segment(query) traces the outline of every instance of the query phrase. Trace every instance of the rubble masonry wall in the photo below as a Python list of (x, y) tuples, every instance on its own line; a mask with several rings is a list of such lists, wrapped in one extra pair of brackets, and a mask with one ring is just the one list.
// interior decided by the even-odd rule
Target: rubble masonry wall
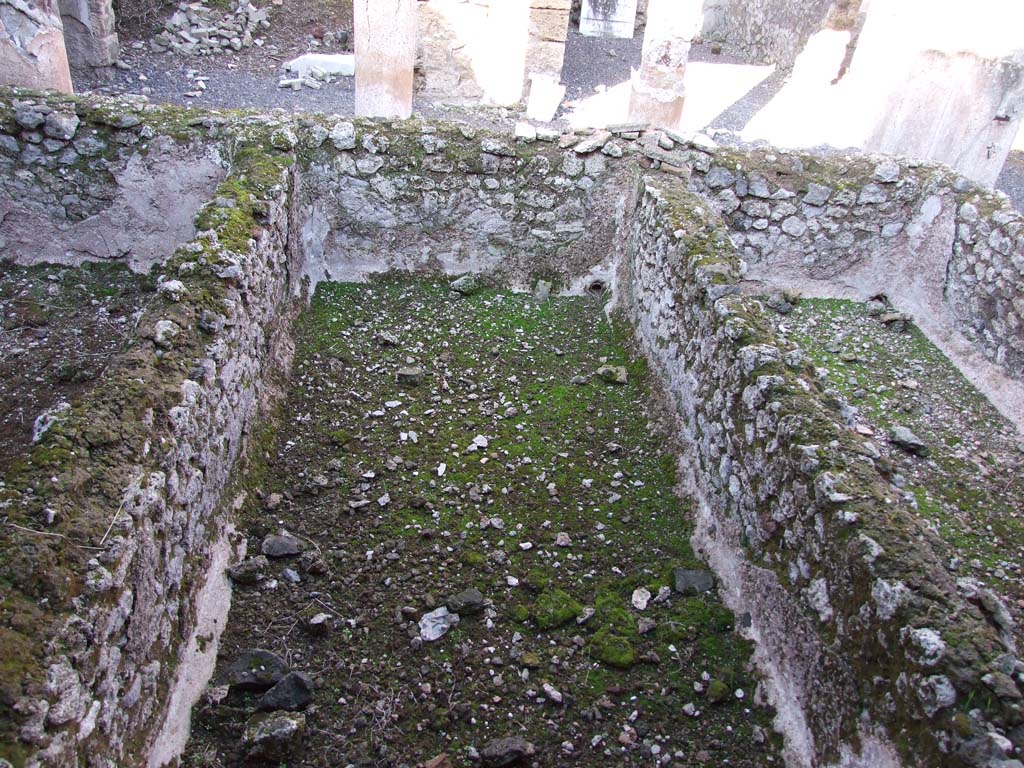
[[(970, 765), (971, 739), (957, 734), (950, 707), (985, 689), (982, 676), (1011, 663), (996, 600), (977, 585), (954, 580), (942, 563), (943, 544), (918, 526), (839, 418), (799, 354), (775, 341), (757, 300), (740, 293), (756, 270), (800, 269), (832, 281), (880, 247), (896, 262), (937, 237), (951, 266), (950, 291), (955, 306), (999, 288), (1003, 272), (957, 268), (971, 259), (1021, 258), (1018, 221), (1000, 202), (937, 168), (884, 165), (880, 160), (730, 150), (627, 131), (522, 142), (451, 124), (204, 113), (97, 99), (70, 101), (21, 93), (0, 101), (0, 137), (5, 179), (14, 179), (39, 218), (94, 219), (118, 206), (120, 173), (151, 157), (201, 157), (213, 164), (194, 194), (207, 195), (179, 248), (136, 262), (139, 270), (160, 263), (160, 299), (141, 317), (137, 344), (112, 365), (98, 388), (48, 431), (25, 466), (0, 489), (6, 519), (55, 536), (0, 529), (0, 565), (5, 586), (4, 645), (20, 672), (0, 690), (14, 708), (0, 724), (0, 751), (29, 757), (29, 765), (66, 765), (89, 753), (98, 765), (144, 764), (198, 620), (197, 597), (206, 583), (232, 514), (223, 490), (257, 412), (290, 362), (289, 326), (303, 290), (320, 279), (351, 280), (391, 268), (436, 273), (479, 272), (524, 288), (543, 276), (572, 291), (615, 277), (619, 304), (634, 320), (638, 341), (674, 398), (701, 505), (699, 542), (736, 610), (750, 612), (761, 665), (774, 689), (793, 760), (838, 762)], [(4, 258), (39, 260), (25, 242), (9, 239), (0, 245)], [(997, 701), (997, 722), (1020, 718), (1019, 704)], [(17, 115), (36, 108), (48, 145)], [(105, 148), (93, 156), (75, 146), (87, 137)], [(61, 165), (70, 149), (87, 160)], [(82, 251), (62, 263), (100, 256)], [(638, 165), (650, 172), (638, 189)]]
[[(925, 529), (880, 474), (858, 436), (844, 424), (800, 350), (776, 339), (759, 300), (740, 294), (741, 264), (724, 221), (706, 200), (687, 191), (681, 182), (664, 177), (643, 179), (639, 202), (623, 233), (618, 304), (634, 322), (638, 342), (674, 401), (687, 454), (682, 461), (701, 500), (695, 543), (723, 581), (726, 600), (738, 614), (748, 614), (756, 654), (787, 737), (788, 763), (795, 766), (988, 765), (984, 738), (958, 734), (952, 708), (982, 689), (981, 676), (1014, 664), (1012, 635), (995, 598), (970, 579), (957, 579), (945, 568), (949, 553), (942, 541)], [(1004, 728), (1020, 718), (1019, 706), (1009, 697), (995, 705)]]

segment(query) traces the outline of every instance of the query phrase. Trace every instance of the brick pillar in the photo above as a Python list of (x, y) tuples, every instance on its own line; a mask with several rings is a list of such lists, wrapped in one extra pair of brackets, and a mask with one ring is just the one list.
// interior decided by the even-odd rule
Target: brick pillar
[(0, 0), (0, 85), (20, 86), (38, 89), (52, 89), (70, 93), (72, 86), (60, 15), (56, 0)]
[(412, 111), (413, 75), (416, 53), (416, 0), (355, 0), (354, 7), (356, 72), (355, 77), (355, 113), (360, 116), (408, 118)]
[(700, 25), (702, 4), (699, 0), (649, 0), (640, 70), (634, 70), (631, 83), (630, 121), (647, 122), (652, 125), (673, 128), (680, 123), (684, 101), (684, 76), (691, 41)]

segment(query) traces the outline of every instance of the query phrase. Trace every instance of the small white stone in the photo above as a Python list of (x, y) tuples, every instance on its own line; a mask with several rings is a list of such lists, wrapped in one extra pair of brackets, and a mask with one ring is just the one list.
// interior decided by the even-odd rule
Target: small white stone
[(633, 591), (631, 600), (633, 607), (641, 611), (646, 609), (651, 599), (651, 592), (645, 588), (641, 587)]

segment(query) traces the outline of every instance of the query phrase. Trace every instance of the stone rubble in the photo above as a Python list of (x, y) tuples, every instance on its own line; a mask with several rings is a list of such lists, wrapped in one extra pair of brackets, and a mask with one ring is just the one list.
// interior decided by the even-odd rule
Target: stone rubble
[(202, 56), (213, 55), (227, 50), (236, 52), (262, 42), (260, 31), (269, 28), (268, 10), (258, 8), (248, 0), (233, 0), (232, 12), (226, 13), (210, 6), (207, 0), (196, 2), (181, 2), (165, 24), (164, 30), (155, 36), (149, 43), (152, 50), (159, 53), (170, 51), (189, 56)]

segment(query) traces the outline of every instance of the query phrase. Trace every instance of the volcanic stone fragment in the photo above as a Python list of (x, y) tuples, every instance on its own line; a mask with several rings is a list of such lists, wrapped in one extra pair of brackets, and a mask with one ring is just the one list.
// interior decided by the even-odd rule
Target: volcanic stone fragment
[(511, 737), (493, 741), (486, 745), (480, 752), (483, 768), (501, 768), (520, 763), (523, 759), (536, 755), (536, 749), (533, 744), (520, 737)]
[(244, 652), (237, 657), (228, 667), (226, 671), (226, 680), (234, 689), (245, 691), (263, 691), (274, 685), (288, 673), (288, 666), (282, 658), (269, 651), (259, 649)]
[(269, 535), (262, 541), (261, 550), (263, 554), (269, 557), (277, 558), (294, 556), (300, 554), (303, 550), (303, 544), (301, 540), (285, 532)]
[(478, 589), (470, 588), (450, 597), (446, 604), (449, 611), (460, 615), (467, 614), (475, 614), (481, 612), (484, 607), (484, 599), (482, 594)]
[(255, 760), (268, 760), (286, 757), (304, 732), (306, 724), (305, 716), (299, 713), (275, 713), (271, 715), (256, 714), (247, 721), (242, 741), (247, 758)]
[(259, 699), (256, 705), (257, 709), (263, 711), (285, 710), (290, 711), (295, 711), (303, 709), (310, 704), (313, 698), (313, 682), (309, 675), (303, 672), (290, 672), (282, 678)]

